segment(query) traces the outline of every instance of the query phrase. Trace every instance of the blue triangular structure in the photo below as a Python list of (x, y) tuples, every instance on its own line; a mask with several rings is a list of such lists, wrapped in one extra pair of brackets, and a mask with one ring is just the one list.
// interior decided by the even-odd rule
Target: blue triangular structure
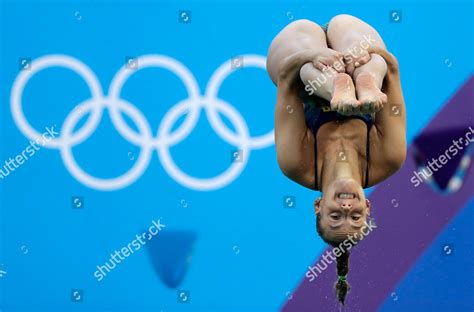
[(167, 230), (160, 231), (159, 234), (147, 243), (147, 249), (153, 266), (158, 276), (167, 287), (174, 288), (178, 287), (181, 282), (184, 278), (190, 264), (193, 251), (193, 247), (197, 237), (196, 231), (176, 231), (165, 229)]

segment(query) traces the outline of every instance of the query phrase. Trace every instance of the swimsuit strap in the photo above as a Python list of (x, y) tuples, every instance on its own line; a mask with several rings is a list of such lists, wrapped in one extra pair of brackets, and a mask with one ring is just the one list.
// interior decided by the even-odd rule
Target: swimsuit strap
[(365, 181), (364, 188), (367, 188), (369, 183), (369, 172), (370, 154), (370, 134), (371, 124), (370, 127), (367, 123), (367, 130), (366, 149), (366, 168)]
[(318, 185), (318, 168), (317, 161), (318, 157), (317, 148), (317, 133), (314, 133), (314, 141), (315, 139), (314, 148), (314, 163), (315, 181), (315, 190), (319, 190)]

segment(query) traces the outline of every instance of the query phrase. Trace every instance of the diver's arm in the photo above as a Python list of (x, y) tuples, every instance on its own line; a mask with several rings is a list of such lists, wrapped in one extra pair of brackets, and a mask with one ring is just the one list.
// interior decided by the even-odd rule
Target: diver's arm
[(302, 88), (302, 84), (298, 76), (301, 66), (311, 60), (314, 56), (314, 52), (307, 51), (289, 58), (282, 67), (280, 71), (277, 85), (278, 89), (277, 100), (275, 111), (275, 140), (278, 164), (283, 173), (289, 178), (302, 185), (309, 188), (314, 189), (314, 137), (311, 131), (307, 128), (304, 115), (304, 106), (299, 96), (299, 92)]
[(303, 104), (295, 92), (285, 84), (279, 84), (275, 114), (275, 141), (278, 163), (280, 168), (285, 175), (292, 180), (308, 188), (314, 189), (314, 137), (310, 130), (307, 128), (304, 116)]
[(387, 64), (387, 71), (382, 90), (387, 96), (389, 102), (376, 114), (375, 119), (376, 134), (375, 141), (376, 148), (372, 148), (373, 162), (380, 172), (373, 172), (374, 174), (370, 180), (382, 180), (396, 172), (403, 164), (406, 157), (406, 109), (401, 86), (399, 67), (397, 59), (390, 53), (383, 49), (378, 47), (370, 47), (368, 52), (378, 54), (384, 58)]

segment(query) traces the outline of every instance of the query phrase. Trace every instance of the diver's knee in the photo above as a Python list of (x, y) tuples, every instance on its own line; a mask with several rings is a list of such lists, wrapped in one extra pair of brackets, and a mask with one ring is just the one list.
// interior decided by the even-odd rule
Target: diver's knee
[(285, 29), (295, 30), (299, 32), (314, 34), (316, 34), (315, 33), (320, 35), (325, 36), (325, 33), (322, 27), (317, 23), (308, 19), (301, 19), (294, 21), (284, 28), (287, 28)]
[(362, 21), (358, 18), (354, 16), (347, 14), (340, 14), (335, 16), (329, 21), (328, 26), (329, 24), (328, 28), (333, 27), (344, 26), (349, 25), (355, 22), (355, 21), (360, 22)]

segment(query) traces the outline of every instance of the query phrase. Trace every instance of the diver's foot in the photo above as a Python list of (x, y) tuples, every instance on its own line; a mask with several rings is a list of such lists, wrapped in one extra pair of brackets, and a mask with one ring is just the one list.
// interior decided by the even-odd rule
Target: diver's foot
[(374, 113), (380, 111), (387, 102), (387, 97), (378, 87), (376, 83), (375, 77), (370, 73), (362, 73), (357, 76), (356, 81), (356, 86), (357, 96), (359, 103), (360, 112), (364, 114)]
[(345, 115), (351, 115), (354, 111), (358, 109), (359, 104), (356, 98), (356, 90), (351, 77), (345, 73), (338, 73), (334, 80), (334, 88), (333, 95), (331, 101), (331, 109)]

